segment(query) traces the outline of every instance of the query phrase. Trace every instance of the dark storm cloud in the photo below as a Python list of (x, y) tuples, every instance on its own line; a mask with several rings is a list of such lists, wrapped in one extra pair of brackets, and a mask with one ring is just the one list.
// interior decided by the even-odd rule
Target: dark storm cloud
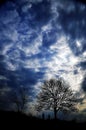
[[(34, 18), (34, 19), (36, 23), (41, 24), (42, 23), (46, 24), (49, 20), (51, 15), (50, 8), (50, 3), (46, 1), (42, 1), (44, 2), (41, 2), (36, 5), (37, 4), (32, 5), (32, 7), (31, 14), (36, 16)], [(35, 11), (35, 15), (34, 13)]]
[(19, 4), (17, 8), (16, 8), (21, 18), (21, 20), (27, 22), (27, 23), (31, 28), (36, 29), (37, 25), (39, 29), (42, 25), (47, 23), (51, 17), (52, 13), (51, 15), (50, 6), (50, 2), (46, 1), (41, 1), (39, 2), (35, 1), (33, 2), (32, 0), (31, 4), (29, 1), (24, 2), (23, 0), (21, 4), (19, 1)]
[(22, 85), (26, 87), (28, 86), (29, 88), (37, 83), (38, 80), (42, 78), (44, 74), (41, 72), (34, 72), (34, 70), (28, 69), (27, 69), (22, 68), (22, 69), (15, 71), (5, 70), (5, 75), (7, 79), (8, 80), (4, 79), (6, 80), (2, 79), (0, 81), (0, 86), (4, 87), (3, 84), (4, 83), (5, 84), (6, 82), (7, 86), (9, 86), (11, 88), (21, 87), (20, 86)]
[(86, 2), (83, 0), (76, 0), (74, 1), (79, 2), (85, 4), (86, 4)]
[(83, 61), (78, 64), (81, 68), (83, 70), (85, 70), (86, 68), (86, 61)]
[(78, 70), (76, 68), (74, 71), (74, 75), (78, 74)]
[(86, 92), (86, 75), (83, 79), (82, 86), (83, 91)]
[(23, 69), (13, 72), (14, 71), (5, 70), (5, 72), (1, 74), (4, 76), (5, 74), (6, 78), (5, 76), (6, 79), (0, 78), (0, 109), (13, 109), (11, 108), (12, 106), (12, 101), (11, 103), (12, 94), (15, 92), (13, 91), (18, 91), (18, 90), (21, 86), (25, 86), (24, 87), (29, 89), (29, 93), (28, 94), (34, 97), (35, 97), (34, 88), (33, 86), (39, 81), (37, 80), (40, 80), (43, 76), (44, 75), (43, 72), (34, 72), (34, 71), (30, 69), (26, 69), (22, 68)]
[(51, 46), (50, 45), (54, 44), (56, 42), (57, 38), (57, 30), (54, 28), (53, 28), (48, 32), (43, 32), (43, 47), (47, 48)]
[[(70, 2), (66, 1), (69, 3), (66, 3), (64, 1), (65, 6), (64, 4), (64, 8), (57, 8), (57, 9), (59, 13), (59, 25), (61, 25), (63, 29), (64, 33), (65, 31), (66, 36), (69, 36), (70, 38), (69, 42), (68, 43), (71, 49), (74, 53), (75, 55), (79, 55), (83, 53), (86, 49), (85, 39), (86, 31), (86, 23), (85, 25), (86, 21), (86, 6), (85, 4), (81, 4), (77, 2)], [(78, 39), (83, 39), (82, 43), (81, 50), (79, 50), (78, 45), (77, 47), (76, 40)], [(68, 6), (66, 5), (68, 4)], [(65, 17), (65, 21), (64, 19)]]

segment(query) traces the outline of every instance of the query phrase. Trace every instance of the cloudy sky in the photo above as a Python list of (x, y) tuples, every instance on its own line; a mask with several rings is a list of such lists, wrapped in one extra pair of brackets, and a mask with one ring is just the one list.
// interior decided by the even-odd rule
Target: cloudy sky
[[(71, 88), (75, 91), (82, 91), (80, 90), (86, 91), (86, 57), (86, 5), (80, 2), (72, 0), (15, 0), (3, 0), (5, 1), (0, 3), (0, 100), (6, 100), (10, 92), (19, 87), (22, 86), (28, 87), (31, 91), (35, 91), (33, 97), (38, 91), (38, 89), (42, 82), (47, 79), (62, 77), (70, 84)], [(0, 108), (3, 108), (3, 103), (1, 103)]]

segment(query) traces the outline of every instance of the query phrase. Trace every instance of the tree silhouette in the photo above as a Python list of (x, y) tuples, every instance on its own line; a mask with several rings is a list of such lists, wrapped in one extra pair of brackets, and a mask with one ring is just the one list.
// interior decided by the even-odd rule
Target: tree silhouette
[(57, 116), (57, 112), (60, 111), (74, 111), (76, 110), (76, 106), (75, 108), (77, 101), (77, 99), (74, 93), (73, 92), (65, 82), (61, 79), (55, 80), (57, 79), (50, 79), (52, 80), (45, 81), (43, 85), (42, 87), (41, 85), (41, 90), (37, 96), (37, 101), (36, 108), (38, 111), (47, 110), (53, 110), (54, 114), (54, 117), (56, 120)]
[(28, 89), (23, 86), (21, 87), (20, 87), (12, 93), (11, 98), (11, 102), (13, 102), (16, 106), (18, 112), (24, 112), (26, 105), (29, 100), (29, 97), (28, 93), (29, 93)]

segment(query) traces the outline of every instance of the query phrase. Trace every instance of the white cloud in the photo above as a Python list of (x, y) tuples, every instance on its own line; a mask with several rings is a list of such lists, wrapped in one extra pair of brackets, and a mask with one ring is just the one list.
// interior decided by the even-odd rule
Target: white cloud
[(39, 47), (42, 45), (42, 36), (40, 35), (35, 39), (34, 40), (34, 41), (30, 43), (28, 43), (28, 46), (24, 47), (26, 46), (22, 47), (21, 44), (19, 48), (23, 51), (24, 51), (25, 55), (27, 56), (31, 56), (39, 53), (40, 51)]
[(40, 89), (40, 86), (43, 84), (40, 79), (34, 86), (35, 90), (33, 90), (37, 92), (35, 93), (39, 93)]
[(17, 64), (13, 65), (11, 62), (7, 61), (7, 65), (6, 63), (7, 67), (7, 69), (13, 71), (15, 71), (18, 67), (18, 65)]
[[(83, 80), (84, 74), (85, 73), (81, 71), (83, 70), (79, 70), (79, 68), (76, 68), (77, 63), (81, 62), (80, 61), (80, 57), (75, 57), (72, 52), (70, 48), (67, 43), (67, 40), (65, 36), (61, 36), (54, 45), (53, 44), (50, 48), (51, 51), (55, 51), (56, 52), (52, 57), (50, 61), (48, 61), (45, 59), (42, 65), (42, 67), (47, 67), (47, 69), (44, 76), (44, 79), (48, 78), (49, 79), (54, 77), (58, 75), (62, 77), (69, 82), (69, 83), (72, 88), (72, 89), (76, 90), (80, 89), (82, 80)], [(74, 70), (76, 70), (79, 72), (76, 74), (74, 74)], [(63, 71), (60, 71), (61, 70)]]
[(52, 28), (52, 27), (51, 23), (47, 23), (49, 24), (42, 26), (42, 32), (48, 31), (46, 32), (48, 33)]
[(60, 76), (62, 77), (68, 82), (72, 89), (76, 91), (79, 90), (80, 90), (82, 81), (83, 81), (84, 73), (85, 72), (79, 71), (78, 70), (78, 74), (75, 74), (72, 72), (73, 70), (67, 74), (65, 73), (64, 73)]
[(9, 27), (3, 30), (2, 32), (5, 38), (6, 38), (13, 41), (14, 42), (16, 42), (18, 39), (18, 35), (17, 31), (14, 27), (10, 26), (12, 27)]
[[(58, 40), (57, 38), (57, 42), (51, 46), (50, 45), (50, 50), (48, 51), (53, 52), (55, 52), (55, 54), (50, 57), (52, 58), (47, 60), (47, 57), (40, 59), (36, 58), (33, 60), (34, 59), (26, 60), (24, 66), (24, 67), (29, 68), (31, 68), (35, 70), (36, 71), (40, 71), (40, 67), (41, 69), (41, 71), (42, 71), (46, 74), (44, 74), (44, 79), (48, 79), (53, 78), (57, 76), (63, 77), (66, 81), (67, 80), (72, 88), (72, 89), (77, 90), (79, 90), (81, 86), (80, 86), (84, 76), (84, 71), (83, 73), (81, 69), (76, 67), (77, 64), (81, 61), (80, 57), (75, 57), (73, 53), (68, 45), (66, 36), (65, 35), (61, 35), (61, 38), (60, 36)], [(37, 44), (35, 44), (34, 48), (35, 49), (37, 50), (40, 44), (39, 45), (39, 40)], [(30, 50), (29, 50), (30, 48), (28, 48), (28, 53), (26, 50), (26, 54), (31, 55)], [(76, 69), (78, 73), (76, 74), (74, 74), (74, 72)], [(44, 27), (45, 30), (49, 28), (48, 27)], [(35, 48), (35, 46), (38, 44), (37, 48)], [(34, 53), (32, 54), (38, 53), (34, 51)], [(44, 70), (42, 70), (44, 68), (47, 68)], [(35, 41), (34, 43), (36, 43)]]
[(86, 50), (83, 54), (83, 57), (86, 58)]
[[(68, 45), (68, 41), (69, 37), (66, 37), (63, 33), (58, 31), (59, 34), (57, 34), (57, 42), (54, 44), (50, 46), (49, 50), (46, 51), (52, 54), (50, 59), (49, 60), (48, 56), (40, 59), (41, 58), (31, 58), (31, 56), (35, 55), (39, 53), (44, 53), (46, 52), (41, 52), (40, 47), (42, 47), (42, 33), (45, 32), (46, 32), (46, 34), (51, 31), (53, 27), (52, 24), (52, 20), (47, 24), (42, 26), (41, 31), (41, 33), (38, 33), (38, 30), (34, 31), (33, 29), (29, 28), (29, 31), (26, 31), (26, 35), (22, 34), (24, 33), (18, 34), (17, 30), (13, 27), (11, 27), (3, 31), (5, 37), (7, 37), (13, 41), (13, 44), (7, 44), (9, 45), (4, 46), (2, 53), (6, 57), (5, 61), (7, 65), (7, 68), (13, 71), (15, 71), (18, 67), (19, 69), (19, 63), (21, 62), (24, 67), (28, 69), (29, 68), (30, 70), (30, 68), (37, 72), (40, 71), (40, 67), (42, 72), (43, 71), (44, 71), (45, 75), (44, 74), (44, 79), (49, 79), (57, 76), (58, 75), (62, 77), (70, 83), (72, 88), (76, 90), (80, 88), (80, 85), (83, 79), (84, 73), (86, 73), (79, 69), (81, 68), (76, 68), (76, 65), (81, 61), (86, 58), (86, 56), (85, 51), (82, 56), (80, 54), (80, 57), (75, 57), (73, 53)], [(67, 10), (69, 12), (73, 10), (75, 8), (72, 2), (71, 3), (72, 4), (70, 8), (69, 3), (69, 2), (66, 1), (64, 7), (64, 1), (62, 0), (62, 1), (62, 5), (60, 0), (58, 0), (58, 2), (55, 0), (53, 1), (55, 2), (51, 1), (51, 7), (52, 13), (56, 14), (52, 17), (53, 21), (57, 19), (57, 25), (56, 23), (57, 30), (60, 29), (62, 29), (61, 26), (58, 26), (58, 19), (59, 14), (58, 11), (58, 7), (65, 9), (65, 7), (69, 7)], [(7, 11), (6, 14), (6, 18), (3, 14), (1, 20), (6, 24), (7, 24), (14, 21), (13, 20), (17, 19), (18, 15), (18, 13), (15, 9), (14, 11)], [(28, 9), (32, 7), (32, 5), (28, 2), (40, 2), (43, 0), (36, 0), (30, 1), (26, 0), (27, 4), (22, 7), (22, 11), (26, 13)], [(30, 57), (30, 59), (23, 61), (21, 57), (20, 56), (20, 51), (23, 51), (26, 57)], [(28, 30), (28, 27), (27, 22), (25, 23), (20, 23), (23, 31)], [(81, 49), (81, 45), (83, 41), (84, 40), (78, 39), (76, 41), (77, 48)], [(34, 33), (36, 33), (37, 37), (32, 40), (30, 44), (29, 41), (29, 40), (33, 34)], [(16, 51), (14, 51), (10, 52), (10, 54), (6, 56), (7, 52), (13, 48), (11, 47), (15, 48)], [(14, 60), (15, 63), (14, 64), (10, 62), (10, 59)], [(17, 42), (17, 45), (14, 45), (14, 44), (18, 39), (21, 41)], [(74, 70), (77, 70), (78, 74), (74, 74)], [(25, 42), (26, 39), (28, 39), (26, 42), (28, 42), (26, 47)], [(42, 68), (46, 68), (45, 70), (42, 70)], [(21, 1), (25, 2), (23, 0)], [(48, 35), (47, 38), (49, 38)], [(53, 51), (54, 53), (54, 54), (52, 53)], [(84, 8), (83, 6), (82, 9)], [(18, 48), (19, 50), (16, 49)]]
[(76, 40), (76, 45), (79, 47), (81, 47), (81, 42), (78, 40)]
[(4, 45), (2, 52), (2, 55), (6, 55), (7, 53), (7, 51), (9, 51), (13, 45), (12, 43), (10, 44)]
[(22, 8), (22, 10), (25, 14), (28, 10), (29, 9), (33, 6), (32, 5), (31, 3), (26, 3)]
[[(63, 9), (68, 12), (74, 11), (75, 8), (75, 5), (73, 1), (68, 1), (68, 0), (53, 0), (53, 1), (51, 0), (51, 3), (52, 3), (52, 9), (56, 14), (59, 8)], [(84, 9), (84, 6), (82, 7), (80, 7)], [(66, 10), (65, 9), (66, 9)]]
[(31, 68), (37, 71), (37, 69), (41, 67), (40, 62), (40, 60), (36, 58), (34, 59), (30, 59), (25, 61), (24, 63), (24, 67), (27, 68)]

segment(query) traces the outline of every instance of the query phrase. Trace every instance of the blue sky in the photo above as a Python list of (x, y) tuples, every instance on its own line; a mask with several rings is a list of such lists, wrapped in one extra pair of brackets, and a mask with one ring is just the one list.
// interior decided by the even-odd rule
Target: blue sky
[(47, 79), (62, 77), (68, 82), (73, 90), (78, 91), (84, 90), (85, 93), (86, 89), (85, 87), (86, 81), (85, 82), (86, 71), (86, 42), (85, 44), (86, 38), (86, 5), (72, 0), (18, 0), (20, 1), (14, 0), (6, 1), (0, 5), (0, 87), (1, 99), (4, 98), (6, 99), (6, 95), (11, 91), (18, 87), (23, 86), (27, 87), (36, 94), (39, 90), (39, 88), (42, 82)]

